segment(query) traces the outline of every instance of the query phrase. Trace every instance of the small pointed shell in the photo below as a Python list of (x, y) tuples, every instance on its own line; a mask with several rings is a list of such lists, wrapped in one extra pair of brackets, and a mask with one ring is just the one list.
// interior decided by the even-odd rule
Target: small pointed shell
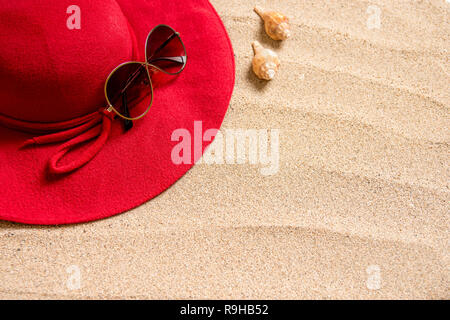
[(278, 12), (272, 11), (265, 11), (261, 6), (255, 6), (254, 11), (264, 20), (266, 33), (274, 40), (285, 40), (289, 38), (291, 34), (290, 28), (289, 21), (288, 17)]
[(258, 41), (254, 41), (252, 44), (254, 51), (255, 55), (252, 62), (253, 70), (257, 77), (264, 80), (272, 80), (279, 69), (280, 65), (280, 61), (276, 53), (269, 49), (264, 48)]

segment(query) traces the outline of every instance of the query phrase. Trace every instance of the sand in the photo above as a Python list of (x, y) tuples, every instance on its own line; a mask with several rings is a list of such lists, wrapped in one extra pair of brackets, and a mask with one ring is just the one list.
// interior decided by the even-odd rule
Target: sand
[[(223, 125), (224, 129), (279, 129), (279, 171), (266, 177), (258, 164), (198, 165), (164, 194), (131, 212), (93, 223), (60, 227), (31, 227), (4, 222), (0, 223), (0, 298), (64, 299), (69, 298), (133, 298), (156, 299), (210, 298), (295, 299), (390, 298), (449, 299), (449, 172), (450, 100), (449, 93), (450, 4), (442, 0), (422, 1), (390, 0), (383, 1), (337, 0), (284, 0), (262, 1), (212, 0), (229, 32), (235, 50), (237, 66), (236, 88)], [(283, 43), (272, 42), (263, 32), (261, 21), (251, 10), (256, 3), (288, 13), (292, 17), (293, 38)], [(267, 83), (256, 79), (250, 69), (252, 54), (251, 42), (255, 39), (278, 52), (282, 62), (282, 68), (274, 81)], [(368, 19), (378, 8), (381, 14), (380, 29), (368, 27)]]

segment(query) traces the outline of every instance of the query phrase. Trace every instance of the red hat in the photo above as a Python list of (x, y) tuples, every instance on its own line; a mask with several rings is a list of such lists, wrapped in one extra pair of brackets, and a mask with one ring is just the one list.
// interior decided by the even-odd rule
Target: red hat
[[(180, 164), (172, 160), (173, 149), (179, 142), (173, 140), (173, 134), (178, 128), (194, 132), (194, 122), (201, 121), (202, 132), (220, 127), (227, 109), (234, 85), (234, 60), (232, 48), (226, 31), (218, 15), (207, 0), (152, 0), (96, 0), (58, 1), (0, 0), (0, 220), (32, 224), (63, 224), (85, 222), (107, 217), (127, 211), (153, 198), (168, 188), (187, 172), (200, 155), (193, 151), (193, 160)], [(183, 71), (162, 85), (155, 84), (152, 107), (146, 115), (133, 123), (131, 130), (124, 130), (124, 121), (111, 112), (105, 97), (105, 82), (113, 69), (127, 61), (146, 61), (145, 43), (150, 30), (161, 24), (168, 25), (179, 33), (189, 58)], [(211, 141), (204, 141), (201, 147), (202, 153)]]

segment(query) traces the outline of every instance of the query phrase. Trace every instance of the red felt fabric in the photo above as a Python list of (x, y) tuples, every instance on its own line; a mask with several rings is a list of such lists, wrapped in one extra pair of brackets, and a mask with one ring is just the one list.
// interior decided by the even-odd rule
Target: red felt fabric
[[(226, 112), (234, 85), (234, 61), (232, 49), (226, 30), (214, 9), (207, 0), (149, 0), (78, 0), (77, 4), (81, 10), (81, 30), (70, 30), (66, 27), (67, 9), (73, 1), (0, 0), (0, 124), (0, 190), (0, 219), (32, 224), (64, 224), (92, 221), (127, 211), (153, 198), (168, 188), (191, 168), (191, 164), (175, 165), (171, 159), (171, 150), (178, 142), (170, 141), (173, 131), (182, 127), (194, 133), (194, 121), (202, 121), (203, 132), (212, 128), (219, 128)], [(96, 121), (95, 111), (105, 105), (103, 90), (104, 81), (112, 69), (121, 62), (143, 59), (146, 35), (156, 24), (167, 24), (180, 32), (188, 53), (188, 66), (174, 81), (156, 88), (153, 106), (148, 115), (135, 123), (133, 129), (124, 133), (121, 121), (105, 121), (88, 130), (84, 136), (64, 145), (42, 145), (20, 148), (23, 143), (37, 135), (13, 129), (25, 129), (29, 132), (50, 133), (56, 129), (70, 129), (64, 135), (72, 136), (73, 118), (79, 124)], [(72, 174), (56, 174), (47, 168), (50, 158), (57, 169), (65, 170), (82, 154), (93, 159)], [(68, 159), (59, 159), (68, 150)], [(83, 141), (96, 138), (82, 146)], [(48, 137), (36, 141), (47, 142)], [(204, 142), (204, 150), (210, 142)]]

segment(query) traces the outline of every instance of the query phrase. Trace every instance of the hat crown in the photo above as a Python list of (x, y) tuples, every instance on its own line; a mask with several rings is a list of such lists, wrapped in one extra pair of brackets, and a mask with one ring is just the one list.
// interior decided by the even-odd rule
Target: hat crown
[(132, 33), (126, 18), (115, 0), (78, 0), (74, 7), (72, 1), (60, 0), (56, 1), (0, 0), (0, 114), (19, 120), (34, 122), (56, 122), (70, 120), (90, 113), (105, 105), (104, 84), (108, 75), (118, 64), (132, 59), (133, 55)]

